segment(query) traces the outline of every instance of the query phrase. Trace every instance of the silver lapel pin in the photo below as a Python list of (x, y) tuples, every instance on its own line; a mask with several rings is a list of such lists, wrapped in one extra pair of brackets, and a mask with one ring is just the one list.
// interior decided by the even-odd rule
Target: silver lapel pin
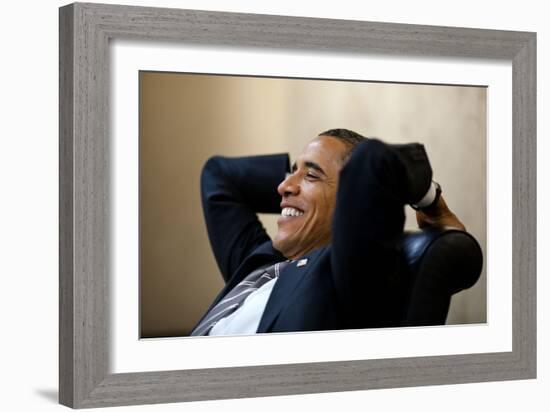
[(308, 260), (309, 259), (305, 258), (303, 259), (302, 259), (298, 261), (296, 266), (299, 267), (305, 266), (307, 264)]

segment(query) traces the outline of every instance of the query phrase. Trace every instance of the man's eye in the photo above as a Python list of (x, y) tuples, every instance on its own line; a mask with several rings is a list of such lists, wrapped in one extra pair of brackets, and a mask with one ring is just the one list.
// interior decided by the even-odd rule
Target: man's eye
[(318, 176), (315, 175), (311, 173), (307, 173), (306, 177), (310, 179), (318, 179)]

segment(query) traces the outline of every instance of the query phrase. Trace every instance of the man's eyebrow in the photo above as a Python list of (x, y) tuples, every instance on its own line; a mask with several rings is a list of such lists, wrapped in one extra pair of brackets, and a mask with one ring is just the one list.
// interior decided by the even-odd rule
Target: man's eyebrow
[(325, 176), (327, 176), (325, 172), (321, 167), (320, 165), (314, 162), (310, 161), (305, 161), (304, 164), (307, 168), (309, 168), (313, 169), (317, 171)]
[[(304, 165), (306, 168), (310, 168), (315, 170), (324, 175), (325, 176), (327, 176), (325, 172), (320, 165), (315, 162), (311, 161), (304, 161)], [(294, 162), (291, 168), (291, 172), (295, 172), (296, 171), (298, 167), (296, 162)]]

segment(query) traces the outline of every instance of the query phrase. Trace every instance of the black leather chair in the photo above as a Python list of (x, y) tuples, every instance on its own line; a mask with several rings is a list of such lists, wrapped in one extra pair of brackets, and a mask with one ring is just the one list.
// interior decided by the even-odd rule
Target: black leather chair
[(469, 288), (475, 284), (480, 276), (483, 264), (483, 257), (481, 249), (475, 238), (468, 233), (460, 230), (428, 228), (413, 232), (405, 232), (401, 245), (410, 279), (409, 300), (402, 321), (403, 326), (415, 326), (444, 325), (446, 320), (452, 295), (462, 290)]

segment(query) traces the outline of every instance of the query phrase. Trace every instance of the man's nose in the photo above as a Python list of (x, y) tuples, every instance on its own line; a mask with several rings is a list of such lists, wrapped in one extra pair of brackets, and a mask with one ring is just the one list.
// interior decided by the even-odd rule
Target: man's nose
[(283, 181), (279, 184), (278, 189), (278, 193), (283, 197), (291, 195), (298, 195), (300, 188), (297, 179), (293, 174), (289, 173)]

